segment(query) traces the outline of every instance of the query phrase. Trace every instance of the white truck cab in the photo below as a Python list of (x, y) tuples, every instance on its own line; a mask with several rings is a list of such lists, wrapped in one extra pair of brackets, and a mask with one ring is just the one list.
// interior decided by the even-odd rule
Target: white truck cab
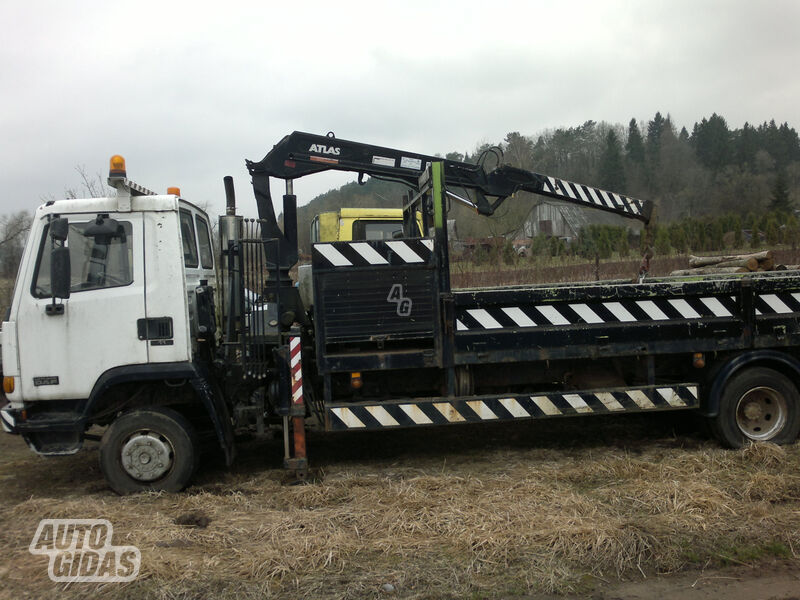
[[(2, 411), (3, 428), (19, 430), (34, 450), (43, 454), (67, 454), (79, 450), (88, 416), (102, 409), (91, 404), (103, 396), (103, 391), (128, 381), (148, 379), (155, 372), (161, 380), (188, 381), (196, 369), (193, 364), (199, 338), (214, 332), (198, 314), (198, 291), (212, 297), (216, 283), (214, 255), (208, 216), (196, 206), (182, 199), (176, 187), (159, 196), (126, 179), (121, 157), (114, 157), (109, 183), (119, 190), (116, 197), (50, 201), (37, 209), (19, 271), (9, 315), (0, 334), (4, 390), (9, 403)], [(51, 281), (51, 275), (59, 270), (69, 269), (60, 282)], [(120, 397), (106, 402), (111, 412), (120, 404)], [(53, 435), (54, 423), (62, 423), (62, 435)]]

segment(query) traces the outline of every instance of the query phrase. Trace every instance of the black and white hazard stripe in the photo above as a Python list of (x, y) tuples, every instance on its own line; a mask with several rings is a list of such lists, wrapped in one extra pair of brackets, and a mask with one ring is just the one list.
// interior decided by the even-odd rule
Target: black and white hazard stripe
[[(737, 317), (740, 313), (735, 296), (660, 297), (607, 301), (520, 305), (482, 308), (462, 308), (457, 311), (456, 330), (461, 331), (585, 324), (606, 324)], [(783, 292), (756, 294), (754, 304), (755, 316), (800, 314), (800, 292)]]
[(483, 329), (520, 328), (543, 326), (557, 326), (581, 324), (624, 323), (711, 318), (731, 318), (737, 313), (735, 297), (707, 297), (657, 298), (637, 300), (630, 299), (610, 301), (540, 304), (482, 308), (463, 308), (457, 312), (456, 328), (460, 331)]
[(426, 264), (431, 262), (433, 254), (434, 243), (433, 239), (419, 239), (417, 240), (404, 240), (320, 243), (313, 245), (312, 256), (314, 265), (320, 267), (347, 267)]
[(641, 217), (643, 210), (643, 201), (606, 191), (554, 177), (546, 176), (543, 183), (543, 191), (551, 197), (567, 199), (582, 202), (591, 207), (617, 211)]
[(0, 423), (4, 431), (8, 433), (16, 433), (16, 422), (13, 416), (10, 411), (4, 410), (0, 410)]
[(692, 383), (676, 386), (646, 387), (600, 391), (519, 395), (469, 400), (439, 400), (404, 402), (400, 401), (375, 404), (359, 404), (335, 405), (327, 408), (330, 430), (391, 428), (521, 419), (529, 419), (586, 414), (598, 414), (666, 410), (692, 408), (698, 406), (698, 387)]
[(800, 313), (800, 292), (780, 292), (778, 293), (760, 294), (755, 297), (755, 313), (757, 316), (768, 315), (774, 315)]

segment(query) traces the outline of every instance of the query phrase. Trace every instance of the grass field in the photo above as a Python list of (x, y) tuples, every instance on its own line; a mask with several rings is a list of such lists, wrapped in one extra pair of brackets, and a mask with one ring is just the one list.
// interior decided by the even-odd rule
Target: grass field
[[(98, 470), (96, 450), (84, 451), (72, 457), (45, 459), (34, 456), (17, 437), (0, 437), (0, 549), (0, 597), (197, 598), (387, 598), (383, 586), (390, 585), (394, 598), (540, 598), (544, 593), (588, 595), (619, 579), (643, 580), (660, 574), (734, 566), (754, 576), (762, 565), (777, 565), (785, 577), (800, 567), (800, 446), (757, 445), (738, 451), (721, 450), (690, 423), (670, 414), (614, 417), (373, 434), (320, 434), (310, 437), (309, 452), (318, 477), (306, 486), (283, 485), (279, 442), (249, 441), (231, 472), (210, 461), (202, 466), (195, 485), (183, 494), (146, 494), (119, 498), (107, 489)], [(143, 556), (141, 576), (131, 584), (52, 584), (47, 577), (47, 559), (27, 552), (39, 519), (44, 518), (108, 518), (114, 526), (114, 544), (136, 544)]]
[[(228, 471), (215, 460), (205, 460), (192, 488), (181, 494), (114, 495), (103, 482), (94, 446), (71, 457), (43, 459), (34, 455), (19, 438), (0, 434), (0, 598), (159, 598), (164, 600), (206, 598), (516, 598), (541, 599), (553, 594), (601, 598), (681, 598), (701, 580), (757, 584), (755, 578), (765, 569), (778, 574), (778, 582), (760, 586), (761, 596), (732, 588), (704, 598), (798, 598), (800, 583), (800, 446), (754, 445), (739, 451), (721, 450), (696, 423), (682, 415), (660, 414), (456, 427), (443, 429), (351, 434), (316, 434), (309, 437), (309, 455), (316, 475), (308, 486), (284, 485), (279, 441), (244, 440), (237, 463)], [(114, 525), (114, 544), (135, 544), (143, 553), (140, 578), (129, 584), (53, 584), (47, 577), (47, 558), (29, 554), (28, 546), (41, 518), (107, 518)], [(593, 279), (594, 265), (527, 264), (519, 268), (453, 271), (454, 286)], [(600, 278), (634, 278), (639, 260), (601, 262)], [(648, 583), (670, 573), (665, 588), (652, 585), (623, 596), (615, 590), (620, 580)], [(685, 265), (685, 257), (654, 260), (653, 273), (658, 276)], [(781, 262), (800, 263), (788, 254)]]

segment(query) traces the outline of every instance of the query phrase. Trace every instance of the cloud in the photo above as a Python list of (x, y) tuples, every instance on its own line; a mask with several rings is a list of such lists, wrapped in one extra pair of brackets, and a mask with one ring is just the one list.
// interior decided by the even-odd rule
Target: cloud
[[(0, 9), (0, 20), (8, 25), (0, 55), (0, 86), (7, 92), (0, 96), (1, 163), (0, 184), (4, 212), (31, 206), (76, 184), (75, 165), (85, 165), (90, 172), (104, 172), (111, 153), (125, 154), (132, 177), (157, 190), (177, 183), (187, 197), (222, 208), (222, 175), (233, 174), (244, 206), (248, 200), (244, 158), (259, 159), (284, 135), (292, 131), (334, 132), (340, 137), (431, 154), (471, 150), (482, 141), (498, 142), (511, 130), (531, 135), (546, 128), (576, 125), (588, 120), (619, 122), (650, 118), (656, 111), (669, 112), (680, 127), (717, 111), (734, 127), (773, 118), (798, 125), (800, 83), (791, 75), (800, 55), (794, 29), (800, 18), (800, 4), (788, 0), (756, 5), (739, 1), (608, 2), (425, 2), (413, 0), (399, 5), (371, 2), (238, 3), (218, 4), (138, 2), (134, 5), (94, 1), (80, 4), (48, 2), (5, 3)], [(323, 175), (296, 183), (301, 202), (349, 179), (345, 175)]]

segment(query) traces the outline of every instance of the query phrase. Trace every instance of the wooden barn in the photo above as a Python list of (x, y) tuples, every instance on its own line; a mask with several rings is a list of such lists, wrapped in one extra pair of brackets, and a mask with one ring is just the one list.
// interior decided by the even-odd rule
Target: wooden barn
[(577, 238), (581, 229), (592, 224), (599, 224), (632, 227), (630, 222), (615, 215), (598, 211), (590, 211), (578, 206), (566, 204), (554, 201), (542, 201), (532, 208), (516, 238), (529, 238), (541, 235), (562, 238), (569, 242)]

